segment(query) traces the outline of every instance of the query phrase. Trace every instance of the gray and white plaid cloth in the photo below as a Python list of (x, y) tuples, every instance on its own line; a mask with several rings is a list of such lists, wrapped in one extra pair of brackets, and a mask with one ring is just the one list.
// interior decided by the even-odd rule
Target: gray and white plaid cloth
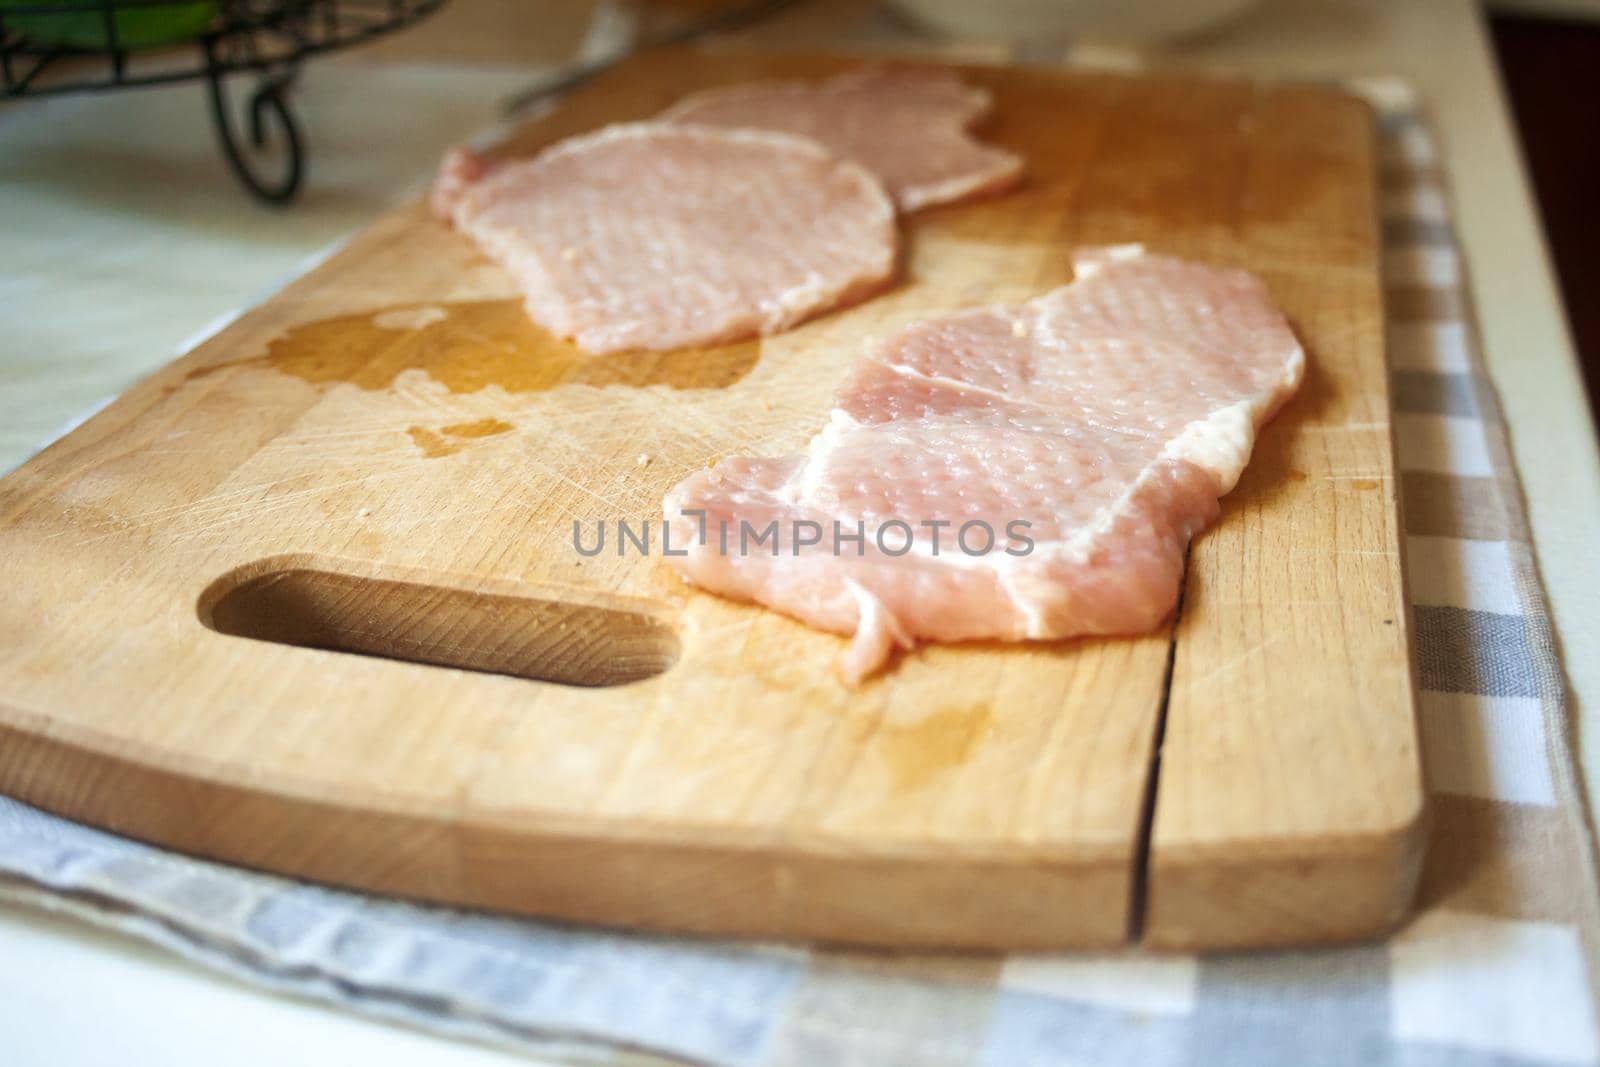
[(435, 1029), (533, 1048), (550, 1057), (613, 1064), (683, 1061), (724, 1065), (1080, 1065), (1244, 1064), (1481, 1065), (1600, 1063), (1595, 1007), (1600, 920), (1590, 831), (1574, 769), (1562, 683), (1503, 426), (1475, 342), (1442, 176), (1430, 132), (1403, 85), (1359, 85), (1380, 109), (1388, 325), (1419, 674), (1423, 738), (1436, 819), (1416, 916), (1386, 943), (1303, 951), (1221, 955), (1077, 954), (1018, 956), (891, 954), (662, 938), (471, 914), (329, 890), (164, 852), (0, 798), (0, 895), (132, 933), (247, 980)]

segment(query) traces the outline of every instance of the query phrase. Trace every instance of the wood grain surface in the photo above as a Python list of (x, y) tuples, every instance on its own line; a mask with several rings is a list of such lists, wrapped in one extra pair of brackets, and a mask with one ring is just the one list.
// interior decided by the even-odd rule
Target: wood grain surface
[[(1029, 182), (1009, 197), (915, 215), (907, 227), (903, 280), (885, 296), (772, 339), (704, 350), (588, 358), (527, 322), (508, 277), (414, 203), (379, 220), (330, 259), (0, 482), (0, 790), (73, 817), (190, 852), (327, 882), (466, 905), (656, 929), (878, 943), (1003, 948), (1117, 944), (1228, 945), (1366, 936), (1393, 922), (1409, 897), (1421, 844), (1421, 803), (1381, 339), (1370, 119), (1362, 105), (1325, 90), (972, 68), (998, 99), (987, 136), (1029, 159)], [(576, 553), (572, 525), (656, 518), (665, 489), (721, 455), (794, 451), (821, 425), (832, 390), (872, 336), (953, 308), (1029, 297), (1069, 280), (1072, 246), (1123, 241), (1259, 272), (1287, 312), (1310, 353), (1309, 384), (1271, 426), (1216, 528), (1198, 540), (1176, 628), (1134, 639), (926, 648), (854, 691), (830, 672), (842, 639), (687, 588), (657, 556)], [(664, 53), (629, 62), (512, 137), (512, 156), (611, 121), (646, 117), (693, 88), (765, 77), (825, 74), (845, 59)]]

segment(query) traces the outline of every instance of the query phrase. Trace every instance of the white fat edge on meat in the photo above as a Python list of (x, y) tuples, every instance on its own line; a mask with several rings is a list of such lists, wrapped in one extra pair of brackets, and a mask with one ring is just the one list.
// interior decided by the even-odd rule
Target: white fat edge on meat
[(493, 181), (511, 167), (546, 163), (565, 156), (585, 151), (592, 147), (614, 141), (681, 136), (690, 139), (750, 144), (776, 145), (799, 150), (817, 159), (831, 160), (837, 158), (819, 143), (809, 138), (771, 130), (650, 121), (612, 123), (589, 133), (576, 135), (562, 140), (540, 152), (525, 163), (508, 165), (485, 177), (484, 182)]
[(829, 412), (829, 420), (822, 430), (811, 438), (807, 445), (805, 460), (799, 464), (773, 495), (789, 506), (802, 506), (811, 494), (820, 488), (821, 473), (825, 468), (825, 456), (840, 446), (840, 438), (863, 425), (841, 408), (835, 407)]
[[(904, 364), (891, 363), (883, 365), (901, 376), (944, 387), (950, 388), (960, 392), (986, 396), (1020, 406), (1037, 407), (1042, 406), (1026, 399), (1012, 397), (999, 390), (993, 389), (960, 379), (926, 373)], [(1019, 318), (1013, 322), (1021, 322)]]
[(905, 631), (898, 620), (879, 598), (853, 579), (844, 578), (844, 587), (857, 608), (857, 624), (848, 646), (839, 658), (839, 669), (849, 682), (859, 681), (882, 665), (892, 647), (911, 649), (916, 643)]

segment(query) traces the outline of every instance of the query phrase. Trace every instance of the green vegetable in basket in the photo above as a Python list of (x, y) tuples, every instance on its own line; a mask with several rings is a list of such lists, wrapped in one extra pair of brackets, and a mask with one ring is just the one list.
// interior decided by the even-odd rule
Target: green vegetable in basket
[[(118, 46), (125, 49), (148, 49), (189, 42), (199, 37), (218, 13), (220, 0), (181, 0), (151, 5), (125, 6), (109, 0), (114, 16)], [(24, 13), (30, 8), (61, 6), (63, 0), (0, 0), (0, 20), (10, 33), (19, 34), (31, 44), (104, 51), (110, 44), (103, 9), (63, 12)]]

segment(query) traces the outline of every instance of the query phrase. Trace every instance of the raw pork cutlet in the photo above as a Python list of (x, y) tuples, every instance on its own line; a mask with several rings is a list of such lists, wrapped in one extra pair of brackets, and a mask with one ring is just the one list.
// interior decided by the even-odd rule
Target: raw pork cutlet
[(993, 107), (989, 92), (966, 85), (949, 70), (882, 65), (855, 70), (819, 83), (794, 82), (738, 86), (692, 94), (662, 114), (664, 120), (701, 125), (766, 129), (810, 137), (843, 157), (858, 162), (879, 176), (905, 212), (1010, 188), (1021, 177), (1023, 162), (1019, 157), (975, 140), (969, 131)]
[(777, 332), (823, 311), (858, 301), (888, 283), (895, 271), (897, 239), (893, 204), (877, 180), (862, 167), (836, 157), (814, 142), (783, 134), (647, 123), (618, 125), (559, 143), (531, 160), (489, 167), (461, 152), (449, 156), (434, 198), (459, 229), (515, 276), (525, 294), (528, 313), (538, 324), (594, 353), (713, 344)]
[[(1188, 540), (1218, 514), (1217, 499), (1233, 487), (1249, 457), (1257, 428), (1295, 391), (1303, 372), (1303, 351), (1256, 277), (1119, 247), (1080, 252), (1074, 282), (1022, 305), (987, 307), (914, 324), (877, 346), (838, 391), (829, 423), (802, 454), (778, 458), (733, 457), (687, 477), (663, 501), (673, 542), (690, 550), (672, 562), (687, 579), (715, 592), (772, 606), (820, 629), (855, 635), (839, 666), (852, 683), (880, 668), (895, 645), (910, 647), (916, 640), (1041, 639), (1148, 631), (1168, 616), (1176, 600)], [(740, 546), (741, 521), (758, 534), (777, 519), (781, 546)], [(990, 552), (981, 525), (968, 528), (965, 549), (956, 540), (965, 524), (979, 522), (995, 533)], [(817, 546), (801, 546), (815, 534), (794, 524), (807, 521), (826, 531)], [(896, 519), (916, 532), (910, 552), (896, 555), (908, 538)], [(834, 534), (855, 534), (864, 523), (864, 547)]]

